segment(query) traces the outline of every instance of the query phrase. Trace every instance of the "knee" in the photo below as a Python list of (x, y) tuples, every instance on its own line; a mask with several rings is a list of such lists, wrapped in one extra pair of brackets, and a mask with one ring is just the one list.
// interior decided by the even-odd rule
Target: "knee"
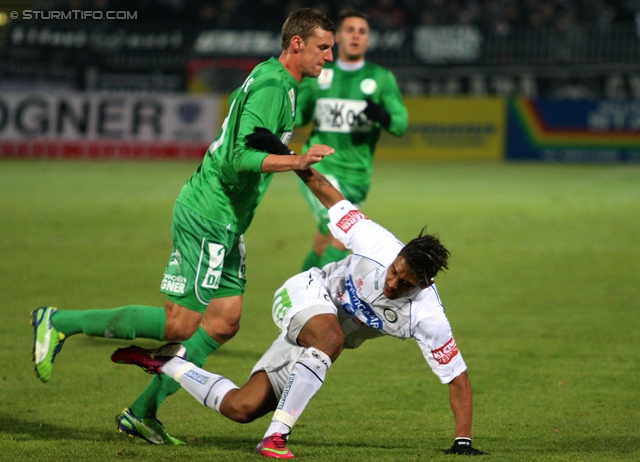
[(220, 408), (220, 413), (231, 420), (243, 424), (252, 422), (262, 416), (251, 403), (246, 402), (241, 399), (236, 399), (239, 397), (238, 390), (232, 390), (225, 397)]
[(182, 341), (191, 337), (198, 328), (202, 315), (196, 312), (183, 307), (172, 302), (168, 301), (165, 305), (166, 320), (164, 336), (164, 341)]
[(165, 327), (164, 338), (165, 341), (183, 341), (189, 339), (195, 332), (197, 330), (198, 324), (192, 325), (188, 325), (177, 322), (173, 322), (168, 319)]
[(209, 335), (219, 343), (222, 344), (234, 337), (240, 328), (240, 323), (237, 321), (230, 322), (227, 320), (219, 319), (214, 322), (203, 323), (202, 326)]
[(336, 360), (342, 351), (344, 342), (344, 335), (341, 329), (332, 329), (325, 332), (321, 338), (319, 339), (314, 347), (322, 351), (331, 358), (332, 362)]

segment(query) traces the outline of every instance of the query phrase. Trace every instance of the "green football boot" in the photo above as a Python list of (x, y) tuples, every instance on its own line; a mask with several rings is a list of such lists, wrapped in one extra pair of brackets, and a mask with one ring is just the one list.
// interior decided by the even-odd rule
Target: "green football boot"
[(51, 323), (51, 316), (57, 309), (53, 307), (41, 307), (31, 312), (31, 324), (34, 328), (34, 347), (32, 351), (32, 359), (35, 363), (35, 371), (37, 375), (42, 382), (48, 382), (51, 376), (52, 369), (54, 360), (64, 344), (65, 339), (65, 335), (55, 329)]
[(118, 431), (132, 437), (138, 437), (151, 444), (164, 444), (181, 445), (185, 443), (169, 435), (160, 421), (154, 418), (143, 418), (141, 419), (134, 415), (130, 408), (125, 408), (122, 413), (116, 416), (116, 422), (118, 426)]

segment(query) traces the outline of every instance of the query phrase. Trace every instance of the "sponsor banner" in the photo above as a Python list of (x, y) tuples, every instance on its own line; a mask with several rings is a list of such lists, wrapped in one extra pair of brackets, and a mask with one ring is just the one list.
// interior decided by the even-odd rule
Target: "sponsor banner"
[(429, 26), (417, 27), (414, 31), (414, 42), (413, 46), (415, 55), (421, 60), (427, 63), (434, 64), (439, 64), (453, 62), (467, 62), (479, 60), (482, 54), (482, 35), (479, 29), (473, 26), (462, 26)]
[(5, 157), (156, 158), (201, 158), (218, 131), (219, 97), (201, 95), (197, 97), (173, 94), (155, 94), (151, 93), (129, 94), (121, 93), (25, 92), (0, 95), (0, 156)]
[(495, 160), (503, 158), (504, 152), (506, 109), (505, 99), (500, 97), (405, 97), (404, 101), (409, 113), (409, 128), (402, 137), (394, 137), (383, 131), (375, 155), (384, 158), (464, 159), (473, 160)]
[(517, 160), (567, 161), (572, 162), (640, 162), (640, 100), (570, 100), (514, 98), (509, 100), (507, 152), (507, 158)]
[(12, 23), (7, 39), (10, 47), (28, 47), (39, 48), (48, 47), (63, 50), (89, 51), (102, 54), (129, 52), (150, 52), (181, 51), (186, 49), (187, 41), (182, 26), (178, 24), (169, 28), (165, 25), (152, 27), (147, 31), (141, 30), (139, 23), (119, 22), (117, 27), (111, 29), (99, 26), (92, 21), (75, 18), (68, 18), (61, 21), (33, 21), (29, 19), (43, 19), (24, 17), (25, 21)]
[[(224, 30), (216, 29), (200, 31), (193, 42), (193, 50), (198, 57), (215, 55), (241, 57), (259, 57), (278, 56), (281, 52), (281, 31)], [(377, 52), (398, 52), (411, 47), (411, 34), (403, 30), (390, 30), (380, 31), (374, 29), (370, 30), (370, 45), (367, 52), (375, 57)], [(457, 34), (447, 34), (441, 38), (448, 41), (453, 36), (458, 37), (462, 40), (468, 39), (468, 34), (459, 33)], [(416, 47), (423, 44), (416, 42)]]

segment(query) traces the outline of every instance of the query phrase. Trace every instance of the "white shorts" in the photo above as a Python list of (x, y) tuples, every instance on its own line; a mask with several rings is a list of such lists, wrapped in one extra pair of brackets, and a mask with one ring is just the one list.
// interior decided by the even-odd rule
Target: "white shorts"
[(309, 271), (294, 276), (285, 282), (283, 286), (277, 290), (274, 299), (272, 311), (273, 320), (282, 332), (253, 368), (251, 375), (263, 370), (267, 373), (276, 396), (281, 396), (294, 365), (299, 357), (307, 350), (297, 345), (297, 338), (304, 324), (312, 317), (319, 314), (333, 314), (337, 316), (337, 310), (321, 280), (322, 271), (314, 267)]
[(333, 303), (322, 281), (323, 272), (317, 268), (312, 269), (292, 277), (285, 282), (283, 286), (276, 291), (272, 307), (272, 317), (274, 322), (284, 334), (285, 339), (297, 346), (297, 338), (303, 326), (311, 317), (321, 314), (333, 314), (337, 316), (337, 309)]

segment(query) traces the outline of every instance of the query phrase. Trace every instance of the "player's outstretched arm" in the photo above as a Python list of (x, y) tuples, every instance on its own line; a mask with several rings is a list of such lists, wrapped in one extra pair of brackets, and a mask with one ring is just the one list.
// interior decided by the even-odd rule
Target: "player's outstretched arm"
[(304, 170), (296, 170), (297, 174), (311, 191), (327, 209), (331, 207), (345, 198), (340, 191), (335, 188), (320, 172), (312, 168), (309, 168)]
[(455, 433), (456, 437), (453, 446), (445, 452), (448, 454), (481, 455), (485, 453), (472, 447), (471, 440), (472, 414), (472, 391), (470, 381), (466, 371), (453, 379), (449, 384), (450, 390), (450, 402), (455, 420)]
[(277, 136), (267, 129), (263, 127), (256, 127), (253, 133), (246, 137), (246, 146), (269, 153), (262, 163), (261, 168), (262, 173), (272, 173), (289, 171), (294, 170), (304, 170), (321, 160), (326, 156), (335, 153), (334, 149), (325, 145), (313, 145), (303, 156), (298, 156), (285, 145)]

